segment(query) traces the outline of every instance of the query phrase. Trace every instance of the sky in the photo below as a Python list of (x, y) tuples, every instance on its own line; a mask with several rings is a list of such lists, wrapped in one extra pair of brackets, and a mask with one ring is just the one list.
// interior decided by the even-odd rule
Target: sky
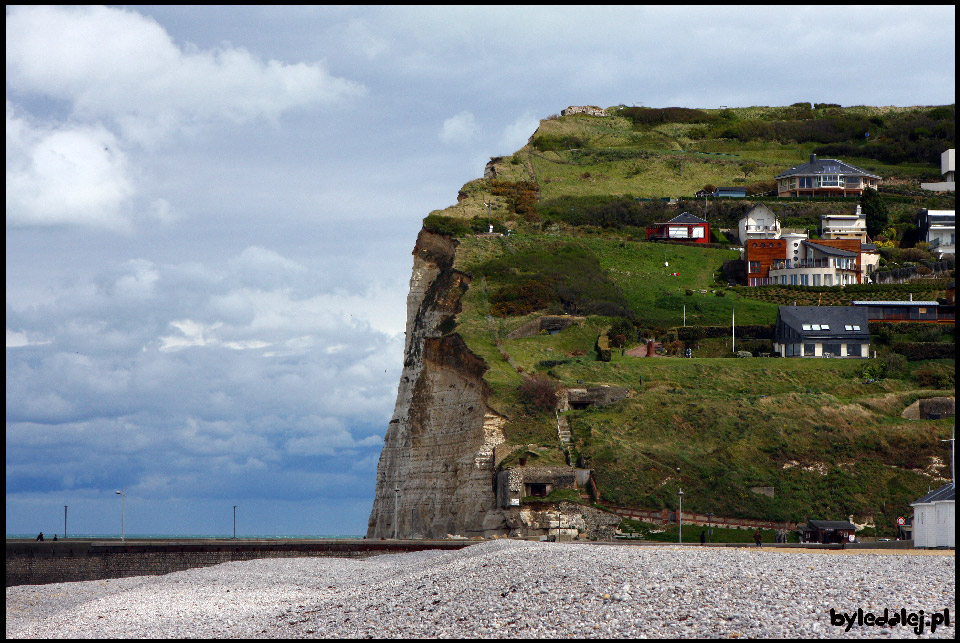
[(423, 216), (453, 204), (462, 184), (481, 176), (489, 157), (511, 153), (523, 145), (543, 118), (579, 104), (701, 107), (785, 105), (800, 101), (897, 106), (951, 104), (955, 99), (955, 6), (705, 7), (6, 7), (6, 533), (63, 533), (66, 505), (68, 533), (232, 535), (235, 506), (237, 535), (363, 535), (373, 503), (377, 462), (397, 395), (413, 247)]

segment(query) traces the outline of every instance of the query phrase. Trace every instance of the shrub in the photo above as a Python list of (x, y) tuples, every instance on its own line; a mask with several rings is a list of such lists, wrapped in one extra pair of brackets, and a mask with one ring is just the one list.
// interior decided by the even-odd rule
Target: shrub
[(883, 357), (884, 366), (885, 366), (884, 372), (885, 376), (896, 378), (901, 378), (907, 373), (907, 359), (903, 355), (896, 352), (888, 352)]
[(468, 234), (472, 231), (470, 225), (466, 220), (457, 218), (431, 214), (426, 217), (423, 222), (424, 228), (429, 231), (438, 234), (450, 236), (463, 236)]
[(892, 351), (906, 359), (912, 361), (931, 359), (953, 359), (955, 355), (955, 345), (951, 343), (904, 342), (894, 342), (891, 347)]
[(917, 370), (914, 376), (919, 385), (925, 388), (945, 389), (943, 390), (953, 389), (955, 385), (955, 371), (944, 368), (925, 367)]
[(559, 386), (554, 380), (544, 375), (534, 375), (525, 377), (519, 388), (520, 399), (529, 410), (536, 411), (554, 411), (557, 407)]

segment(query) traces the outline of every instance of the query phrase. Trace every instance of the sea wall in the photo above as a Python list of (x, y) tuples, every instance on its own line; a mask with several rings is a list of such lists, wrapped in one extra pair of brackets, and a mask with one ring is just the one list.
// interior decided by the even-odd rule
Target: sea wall
[(6, 586), (84, 581), (161, 574), (230, 562), (267, 558), (302, 557), (359, 557), (433, 549), (459, 549), (474, 543), (467, 541), (439, 542), (430, 541), (406, 542), (391, 541), (348, 540), (280, 541), (258, 541), (238, 540), (179, 542), (163, 541), (129, 542), (76, 541), (6, 542)]

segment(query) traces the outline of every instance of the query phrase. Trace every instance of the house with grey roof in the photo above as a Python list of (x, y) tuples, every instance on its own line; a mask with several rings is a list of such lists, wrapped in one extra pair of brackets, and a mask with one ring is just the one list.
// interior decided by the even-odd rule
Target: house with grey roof
[(684, 212), (665, 223), (656, 223), (646, 228), (646, 238), (650, 240), (691, 241), (695, 243), (710, 243), (710, 228), (708, 222), (688, 212)]
[(865, 188), (876, 188), (883, 177), (836, 159), (818, 159), (816, 154), (811, 154), (809, 162), (789, 169), (776, 176), (778, 197), (799, 197), (804, 196), (817, 197), (860, 196)]
[(866, 217), (858, 203), (855, 214), (829, 214), (821, 215), (821, 237), (825, 239), (855, 239), (864, 243), (868, 241), (866, 222)]
[(792, 257), (788, 256), (774, 261), (769, 270), (767, 283), (772, 284), (815, 286), (836, 286), (861, 283), (860, 252), (837, 247), (813, 240), (803, 239), (799, 245), (799, 251)]
[(955, 482), (950, 482), (915, 501), (910, 504), (914, 508), (913, 527), (913, 538), (915, 547), (929, 548), (955, 548)]
[(866, 309), (850, 306), (779, 306), (774, 333), (773, 350), (782, 357), (869, 358), (870, 340)]

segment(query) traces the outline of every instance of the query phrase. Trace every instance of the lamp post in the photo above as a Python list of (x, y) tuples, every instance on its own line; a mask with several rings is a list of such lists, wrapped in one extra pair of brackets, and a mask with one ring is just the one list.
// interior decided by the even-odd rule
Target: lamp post
[(121, 540), (125, 542), (125, 493), (119, 490), (114, 493), (122, 496), (122, 519)]
[(678, 543), (682, 543), (682, 501), (683, 493), (682, 488), (678, 491), (679, 499), (679, 509), (677, 514), (679, 527), (678, 530)]
[(712, 542), (712, 518), (714, 514), (712, 513), (707, 513), (708, 521), (708, 542)]
[(395, 502), (394, 525), (394, 539), (396, 540), (398, 537), (398, 503), (400, 491), (398, 484), (395, 487)]

